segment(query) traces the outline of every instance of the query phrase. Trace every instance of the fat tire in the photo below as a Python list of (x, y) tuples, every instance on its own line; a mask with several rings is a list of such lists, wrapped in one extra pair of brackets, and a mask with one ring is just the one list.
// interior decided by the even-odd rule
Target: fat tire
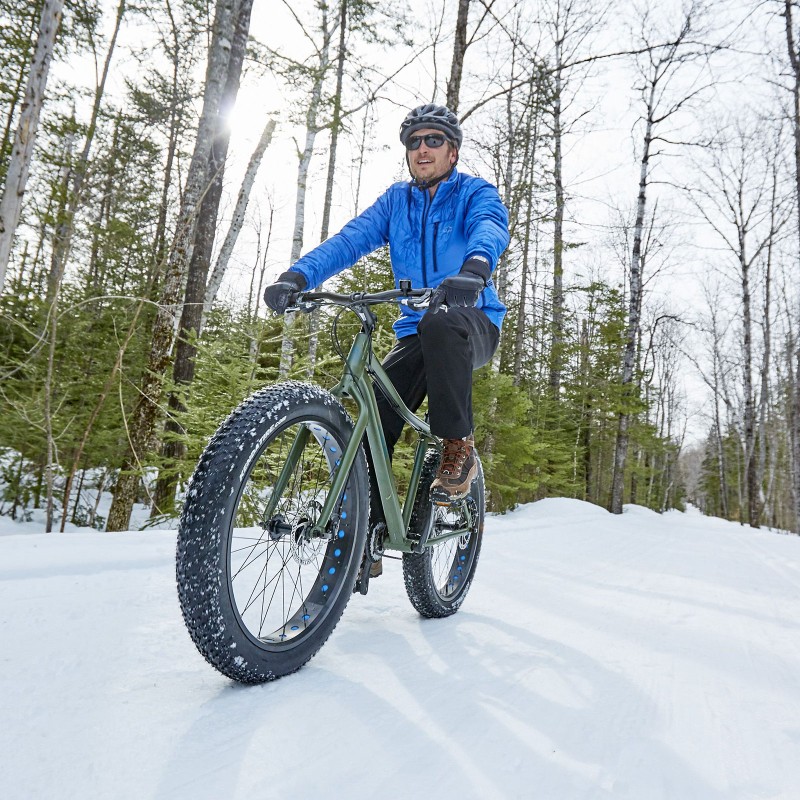
[[(336, 626), (351, 595), (365, 544), (369, 506), (368, 469), (363, 445), (356, 456), (343, 495), (350, 513), (348, 521), (340, 520), (333, 537), (341, 536), (343, 541), (335, 586), (332, 582), (317, 623), (312, 620), (290, 643), (266, 643), (247, 629), (234, 598), (231, 558), (234, 523), (244, 490), (262, 454), (290, 425), (317, 425), (344, 449), (352, 434), (352, 421), (339, 401), (327, 391), (310, 384), (290, 381), (260, 390), (244, 402), (220, 426), (203, 453), (190, 481), (177, 535), (176, 573), (179, 601), (187, 629), (198, 650), (211, 665), (228, 677), (245, 684), (261, 683), (295, 672), (319, 651)], [(319, 577), (329, 568), (332, 542), (319, 569)], [(270, 545), (265, 529), (260, 535), (268, 551)], [(312, 588), (319, 590), (321, 576)]]
[[(403, 553), (403, 571), (406, 591), (411, 604), (425, 618), (442, 618), (454, 614), (465, 600), (474, 576), (480, 554), (484, 524), (484, 482), (482, 466), (476, 452), (475, 456), (478, 461), (478, 474), (471, 486), (470, 495), (477, 509), (476, 522), (465, 551), (468, 561), (458, 588), (446, 597), (438, 590), (433, 572), (434, 548), (427, 548), (421, 553)], [(429, 498), (430, 487), (438, 470), (441, 455), (435, 450), (430, 450), (426, 457), (411, 517), (410, 528), (412, 535), (419, 536), (429, 523), (429, 519), (434, 510)], [(448, 543), (444, 542), (438, 547), (446, 547)]]

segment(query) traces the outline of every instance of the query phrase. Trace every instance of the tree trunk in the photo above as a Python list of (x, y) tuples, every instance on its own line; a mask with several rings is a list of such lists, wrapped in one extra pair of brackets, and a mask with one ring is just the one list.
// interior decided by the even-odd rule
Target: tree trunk
[(142, 456), (151, 448), (163, 383), (174, 338), (175, 318), (188, 266), (187, 259), (192, 241), (198, 207), (203, 195), (216, 121), (226, 76), (233, 34), (232, 24), (234, 0), (217, 0), (211, 44), (209, 50), (203, 106), (193, 154), (187, 175), (186, 184), (168, 261), (146, 367), (141, 381), (139, 398), (134, 408), (130, 424), (127, 428), (128, 442), (107, 523), (107, 531), (126, 530), (137, 491)]
[(583, 454), (584, 482), (584, 491), (583, 500), (592, 501), (592, 484), (593, 480), (591, 454), (591, 436), (592, 406), (593, 400), (591, 384), (591, 372), (590, 347), (588, 329), (588, 320), (584, 319), (581, 322), (581, 336), (580, 343), (581, 361), (580, 374), (585, 393), (583, 399), (582, 406), (580, 432), (580, 442)]
[(243, 226), (250, 194), (264, 154), (271, 141), (276, 124), (275, 119), (269, 119), (256, 147), (252, 154), (239, 191), (236, 204), (229, 229), (218, 256), (206, 289), (204, 301), (204, 313), (208, 315), (215, 300), (220, 287), (236, 242)]
[[(299, 155), (295, 217), (289, 266), (295, 263), (301, 255), (303, 245), (305, 222), (305, 208), (308, 174), (316, 136), (320, 129), (318, 119), (322, 96), (323, 85), (330, 62), (329, 54), (332, 31), (328, 26), (327, 6), (321, 6), (323, 41), (320, 49), (316, 74), (306, 114), (306, 137), (303, 151)], [(284, 316), (284, 332), (282, 341), (279, 374), (283, 378), (289, 373), (294, 357), (294, 345), (293, 340), (294, 316)]]
[[(53, 527), (54, 507), (54, 471), (56, 448), (53, 427), (52, 392), (58, 315), (57, 296), (51, 306), (49, 325), (48, 360), (43, 390), (44, 394), (44, 419), (46, 442), (46, 465), (45, 469), (46, 495), (46, 525), (45, 532), (50, 533)], [(66, 508), (61, 515), (66, 517)]]
[[(239, 0), (227, 68), (225, 84), (220, 101), (207, 170), (207, 187), (201, 201), (189, 266), (173, 367), (174, 390), (170, 392), (168, 404), (169, 412), (164, 431), (176, 438), (186, 433), (176, 416), (186, 411), (186, 394), (194, 378), (196, 350), (196, 340), (200, 336), (208, 274), (216, 231), (219, 206), (222, 194), (224, 171), (230, 139), (229, 115), (236, 102), (249, 31), (253, 0)], [(169, 437), (163, 444), (162, 454), (165, 459), (156, 487), (151, 510), (151, 518), (164, 514), (173, 514), (178, 477), (174, 470), (175, 462), (185, 456), (186, 449), (182, 439)]]
[(153, 274), (157, 274), (161, 271), (166, 255), (167, 218), (170, 188), (172, 184), (172, 173), (177, 150), (180, 131), (179, 124), (180, 53), (181, 49), (177, 25), (172, 12), (171, 5), (167, 1), (166, 8), (169, 15), (173, 42), (171, 87), (166, 157), (156, 229), (153, 246)]
[(38, 38), (7, 173), (0, 208), (0, 293), (3, 288), (15, 233), (19, 220), (41, 110), (55, 41), (63, 10), (63, 0), (45, 0), (40, 23)]
[(745, 257), (745, 246), (744, 237), (740, 235), (740, 258), (743, 324), (743, 341), (744, 359), (743, 372), (745, 488), (748, 521), (752, 527), (758, 528), (757, 454), (755, 447), (755, 409), (752, 373), (752, 316), (750, 290), (749, 266)]
[[(526, 145), (524, 163), (527, 167), (526, 174), (527, 189), (525, 199), (525, 214), (522, 259), (522, 269), (519, 304), (514, 347), (514, 385), (519, 386), (522, 381), (522, 355), (527, 351), (530, 360), (536, 360), (536, 343), (527, 341), (526, 332), (526, 308), (528, 297), (529, 262), (532, 236), (533, 216), (535, 159), (537, 154), (539, 113), (533, 102), (533, 93), (530, 94), (531, 108), (526, 133)], [(537, 230), (533, 264), (538, 265), (538, 232)]]
[(463, 71), (463, 64), (467, 46), (467, 28), (470, 0), (459, 0), (454, 38), (454, 43), (450, 74), (447, 84), (446, 105), (452, 112), (457, 113), (459, 101), (460, 89)]
[(554, 173), (555, 197), (554, 224), (553, 273), (551, 363), (549, 382), (553, 398), (558, 400), (560, 393), (563, 353), (563, 341), (564, 337), (563, 324), (564, 303), (563, 280), (563, 225), (565, 201), (564, 196), (562, 165), (562, 136), (561, 113), (562, 74), (561, 69), (561, 41), (556, 42), (556, 66), (554, 78), (555, 83), (553, 105)]
[(27, 8), (30, 13), (29, 22), (29, 28), (25, 37), (25, 44), (17, 54), (19, 61), (19, 71), (12, 91), (2, 138), (0, 142), (0, 172), (5, 178), (5, 166), (11, 150), (11, 134), (13, 121), (17, 106), (23, 99), (23, 88), (25, 84), (30, 52), (33, 44), (33, 38), (41, 18), (37, 12), (36, 5), (31, 5)]
[(99, 117), (100, 109), (104, 94), (105, 86), (114, 52), (117, 38), (126, 9), (126, 0), (120, 0), (116, 14), (115, 25), (100, 80), (96, 87), (92, 111), (82, 151), (74, 170), (68, 205), (60, 220), (57, 233), (54, 239), (54, 248), (52, 261), (53, 267), (48, 288), (48, 303), (50, 302), (62, 280), (69, 256), (74, 228), (74, 219), (82, 200), (82, 191), (88, 168), (90, 156)]
[[(514, 94), (513, 89), (506, 96), (506, 131), (507, 149), (502, 182), (504, 202), (509, 211), (509, 229), (513, 232), (521, 215), (523, 195), (520, 191), (515, 193), (513, 180), (515, 159), (518, 151), (518, 141), (516, 121), (513, 111)], [(506, 303), (506, 289), (508, 268), (509, 250), (505, 250), (497, 264), (493, 278), (498, 296), (502, 303)], [(530, 83), (528, 130), (524, 142), (525, 152), (522, 161), (525, 166), (529, 163), (528, 156), (532, 148), (530, 120), (533, 115), (533, 84)], [(482, 451), (487, 464), (491, 463), (495, 446), (495, 433), (490, 426), (484, 441)], [(493, 376), (499, 374), (505, 343), (501, 334), (500, 341), (490, 363)], [(523, 257), (522, 292), (520, 302), (520, 313), (524, 320), (525, 304), (525, 290), (527, 263), (527, 249)], [(517, 59), (518, 42), (515, 37), (512, 41), (512, 49), (510, 65), (510, 83), (514, 84)], [(490, 420), (496, 416), (498, 403), (497, 393), (491, 387), (488, 406)], [(501, 156), (498, 152), (498, 163)]]
[(766, 475), (768, 434), (767, 429), (767, 410), (769, 402), (769, 371), (771, 355), (771, 341), (769, 300), (770, 288), (770, 269), (768, 264), (765, 285), (765, 313), (763, 326), (764, 334), (764, 350), (761, 367), (757, 441), (758, 447), (758, 458), (756, 484), (758, 488), (758, 519), (760, 524), (762, 513), (766, 505), (766, 497), (762, 489)]
[[(341, 124), (342, 96), (344, 69), (346, 54), (346, 40), (348, 5), (348, 0), (341, 0), (340, 7), (339, 32), (339, 47), (337, 59), (336, 80), (336, 88), (333, 100), (333, 110), (331, 126), (331, 137), (321, 229), (320, 242), (324, 242), (329, 237), (329, 228), (337, 153), (338, 141)], [(314, 309), (309, 316), (309, 341), (307, 375), (309, 379), (313, 378), (315, 367), (318, 342), (319, 309)], [(321, 286), (320, 291), (325, 287)]]
[[(794, 37), (793, 18), (793, 0), (785, 0), (785, 23), (787, 51), (791, 66), (792, 116), (791, 120), (794, 143), (795, 207), (797, 215), (797, 228), (798, 238), (795, 245), (800, 248), (800, 57)], [(800, 535), (800, 336), (796, 342), (795, 367), (793, 378), (793, 397), (791, 421), (793, 468), (793, 494), (795, 523), (794, 531)]]
[(622, 513), (625, 468), (629, 442), (630, 406), (634, 398), (637, 342), (639, 337), (642, 281), (642, 244), (647, 192), (650, 152), (652, 139), (653, 115), (656, 99), (656, 81), (652, 83), (647, 106), (647, 116), (640, 169), (639, 189), (630, 267), (630, 277), (628, 319), (625, 337), (625, 348), (623, 356), (621, 381), (622, 389), (622, 407), (618, 414), (618, 427), (614, 458), (610, 511), (616, 514)]

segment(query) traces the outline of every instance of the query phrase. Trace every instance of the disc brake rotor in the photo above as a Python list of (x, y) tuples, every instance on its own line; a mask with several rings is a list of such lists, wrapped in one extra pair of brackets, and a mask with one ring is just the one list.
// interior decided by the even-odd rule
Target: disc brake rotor
[(300, 515), (292, 527), (290, 539), (290, 549), (293, 558), (301, 565), (307, 565), (313, 562), (323, 551), (327, 543), (322, 537), (312, 537), (311, 532), (319, 517), (322, 507), (319, 502), (314, 501), (305, 509), (305, 513)]

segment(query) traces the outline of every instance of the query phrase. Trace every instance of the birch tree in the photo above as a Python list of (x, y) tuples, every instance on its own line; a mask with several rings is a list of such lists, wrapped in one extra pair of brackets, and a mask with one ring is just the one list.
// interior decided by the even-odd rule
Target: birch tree
[(208, 314), (216, 298), (239, 235), (243, 226), (251, 192), (265, 152), (269, 146), (276, 126), (275, 118), (270, 118), (267, 122), (259, 140), (249, 160), (240, 188), (229, 228), (220, 250), (206, 288), (204, 300), (204, 314)]
[(158, 312), (154, 325), (146, 369), (141, 380), (140, 395), (127, 428), (128, 446), (116, 486), (107, 524), (108, 531), (125, 530), (128, 526), (139, 482), (142, 456), (151, 449), (162, 391), (162, 382), (168, 365), (175, 332), (177, 311), (180, 307), (180, 294), (185, 280), (199, 205), (206, 187), (208, 166), (217, 116), (226, 78), (233, 33), (234, 0), (217, 0), (211, 42), (209, 48), (203, 105), (194, 150), (187, 174), (180, 211), (161, 289)]
[[(291, 251), (288, 266), (294, 264), (300, 256), (303, 248), (305, 225), (305, 214), (309, 168), (313, 154), (316, 137), (322, 128), (319, 121), (324, 83), (327, 77), (330, 66), (330, 47), (337, 24), (329, 19), (327, 3), (317, 2), (317, 8), (319, 15), (318, 28), (321, 39), (318, 45), (304, 29), (305, 34), (315, 51), (315, 62), (306, 71), (311, 80), (311, 88), (305, 115), (305, 138), (302, 150), (298, 147), (297, 189)], [(285, 318), (279, 370), (280, 376), (286, 376), (292, 364), (294, 351), (293, 335), (294, 319), (291, 315)], [(291, 65), (296, 72), (299, 65)]]
[[(793, 140), (793, 162), (794, 194), (796, 219), (796, 252), (800, 254), (800, 36), (797, 25), (800, 8), (796, 0), (784, 0), (783, 9), (786, 49), (789, 65), (789, 79), (787, 88), (791, 99), (789, 115)], [(795, 531), (800, 534), (800, 341), (796, 341), (795, 365), (792, 373), (793, 393), (791, 432), (793, 463), (793, 488), (795, 519)], [(800, 255), (794, 267), (800, 271)]]
[(200, 335), (208, 275), (217, 227), (217, 220), (223, 185), (225, 166), (230, 138), (229, 114), (235, 106), (248, 37), (253, 0), (238, 0), (232, 25), (232, 35), (224, 85), (220, 99), (210, 151), (206, 177), (207, 185), (200, 203), (187, 271), (183, 305), (175, 348), (172, 375), (174, 388), (169, 395), (163, 454), (166, 460), (159, 475), (150, 516), (172, 512), (177, 479), (174, 470), (174, 462), (185, 455), (185, 448), (180, 438), (185, 432), (177, 417), (186, 409), (184, 397), (194, 378), (195, 340)]
[(37, 42), (27, 84), (0, 204), (0, 293), (3, 289), (14, 237), (19, 220), (31, 162), (38, 124), (44, 98), (53, 50), (63, 11), (63, 0), (45, 0), (40, 21)]

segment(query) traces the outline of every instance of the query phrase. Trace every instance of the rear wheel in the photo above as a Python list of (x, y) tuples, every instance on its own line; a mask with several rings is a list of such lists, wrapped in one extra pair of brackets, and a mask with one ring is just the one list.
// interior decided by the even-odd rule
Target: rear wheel
[[(280, 677), (298, 669), (320, 649), (336, 625), (350, 597), (364, 547), (369, 505), (367, 467), (363, 449), (359, 451), (343, 491), (336, 500), (331, 521), (322, 532), (315, 530), (343, 451), (352, 435), (352, 424), (342, 406), (331, 394), (313, 385), (290, 382), (262, 390), (243, 403), (224, 423), (208, 445), (192, 477), (179, 526), (177, 553), (177, 583), (185, 622), (195, 644), (207, 660), (222, 673), (243, 683), (256, 683)], [(282, 474), (283, 489), (274, 495)]]
[(430, 451), (427, 455), (411, 519), (411, 532), (418, 537), (428, 536), (432, 539), (453, 528), (465, 529), (465, 533), (425, 548), (422, 553), (407, 553), (403, 555), (403, 570), (407, 594), (414, 608), (424, 617), (446, 617), (456, 612), (466, 597), (476, 569), (481, 546), (484, 521), (484, 488), (482, 467), (478, 458), (478, 473), (466, 498), (450, 507), (441, 507), (430, 502), (429, 491), (437, 470), (440, 456), (436, 451)]

